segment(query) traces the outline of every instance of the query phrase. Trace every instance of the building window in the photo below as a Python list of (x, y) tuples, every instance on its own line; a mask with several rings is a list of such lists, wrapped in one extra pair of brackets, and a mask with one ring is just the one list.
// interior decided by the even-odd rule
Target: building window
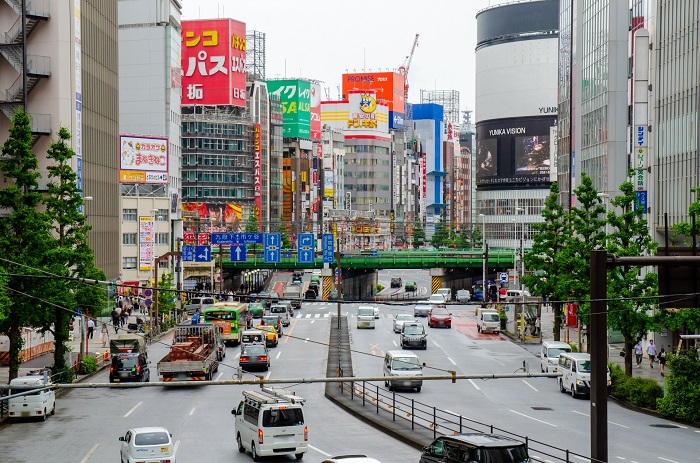
[(158, 209), (156, 213), (155, 214), (155, 220), (161, 222), (167, 222), (168, 220), (168, 210), (166, 209)]
[(137, 234), (135, 233), (124, 233), (122, 236), (122, 244), (125, 245), (136, 245)]
[(123, 257), (122, 265), (122, 269), (127, 270), (133, 270), (137, 268), (137, 257)]
[(135, 209), (123, 209), (123, 215), (122, 220), (126, 222), (136, 222), (137, 220), (137, 210)]
[(169, 239), (169, 233), (156, 233), (156, 244), (159, 245), (166, 245), (170, 244)]

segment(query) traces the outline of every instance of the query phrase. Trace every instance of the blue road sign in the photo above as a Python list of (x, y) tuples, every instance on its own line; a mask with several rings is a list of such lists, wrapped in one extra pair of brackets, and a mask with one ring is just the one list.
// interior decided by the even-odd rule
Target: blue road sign
[(509, 276), (507, 272), (500, 272), (500, 279), (502, 283), (506, 283), (508, 282), (508, 278)]
[(281, 259), (281, 233), (264, 233), (264, 263), (280, 263)]
[(195, 253), (194, 257), (196, 262), (211, 262), (212, 254), (211, 250), (211, 246), (207, 245), (202, 246), (195, 246)]
[(315, 251), (314, 246), (314, 233), (302, 233), (298, 235), (297, 242), (297, 259), (298, 263), (303, 263), (308, 264), (314, 262), (314, 255)]
[(243, 232), (245, 233), (240, 233), (241, 237), (238, 243), (245, 244), (263, 244), (263, 237), (264, 233), (258, 232)]
[(325, 263), (333, 263), (334, 259), (334, 243), (333, 234), (328, 233), (324, 233), (322, 237), (322, 241), (323, 261)]
[(211, 233), (211, 243), (215, 245), (235, 245), (240, 243), (240, 237), (241, 233)]
[(231, 246), (230, 254), (230, 258), (231, 262), (245, 262), (247, 259), (247, 250), (246, 245), (239, 245), (237, 246)]
[(184, 245), (181, 250), (182, 254), (181, 258), (183, 262), (194, 262), (195, 260), (194, 253), (195, 255), (195, 247), (190, 245)]
[(645, 214), (647, 213), (647, 200), (648, 198), (647, 191), (636, 191), (637, 205), (642, 207), (642, 213)]

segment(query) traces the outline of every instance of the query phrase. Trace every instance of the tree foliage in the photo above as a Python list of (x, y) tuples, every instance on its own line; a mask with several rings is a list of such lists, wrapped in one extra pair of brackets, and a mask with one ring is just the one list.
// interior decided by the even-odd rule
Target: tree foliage
[(448, 231), (445, 223), (441, 215), (435, 227), (435, 231), (430, 241), (431, 245), (435, 248), (438, 248), (449, 245), (450, 241), (449, 231)]
[(17, 378), (20, 362), (19, 354), (22, 348), (21, 329), (26, 326), (33, 327), (44, 326), (47, 321), (47, 306), (39, 301), (46, 295), (45, 286), (47, 279), (37, 279), (46, 264), (46, 255), (53, 248), (54, 240), (50, 234), (50, 227), (47, 215), (37, 209), (43, 199), (38, 189), (38, 161), (32, 150), (32, 137), (29, 117), (23, 109), (19, 109), (14, 115), (8, 138), (2, 147), (0, 163), (0, 174), (3, 178), (4, 186), (0, 191), (0, 209), (6, 210), (6, 214), (0, 217), (0, 246), (3, 250), (2, 262), (5, 270), (16, 275), (8, 277), (6, 287), (10, 298), (0, 302), (6, 304), (0, 311), (7, 316), (0, 321), (0, 331), (9, 337), (9, 380)]
[(426, 236), (424, 228), (422, 223), (419, 218), (416, 217), (412, 229), (412, 244), (414, 248), (418, 248), (422, 247), (425, 243)]
[(178, 297), (178, 294), (175, 290), (174, 277), (172, 273), (166, 272), (161, 274), (158, 283), (157, 301), (158, 305), (158, 315), (168, 314), (176, 309), (176, 301)]
[[(471, 236), (470, 245), (472, 249), (479, 249), (483, 247), (484, 243), (484, 238), (482, 234), (482, 230), (477, 225), (471, 231)], [(464, 235), (463, 238), (467, 238)]]
[[(656, 299), (652, 297), (658, 295), (658, 278), (656, 273), (650, 272), (643, 274), (638, 266), (618, 266), (609, 270), (607, 278), (608, 294), (608, 327), (621, 332), (625, 343), (625, 375), (632, 376), (632, 355), (634, 346), (646, 332), (660, 330), (658, 318), (649, 314), (656, 308)], [(617, 256), (638, 256), (655, 254), (657, 245), (649, 234), (648, 222), (644, 218), (631, 181), (626, 181), (620, 187), (621, 194), (611, 200), (614, 210), (608, 212), (607, 217), (611, 230), (608, 236), (607, 250)]]
[[(688, 215), (691, 219), (688, 221), (682, 221), (675, 224), (670, 228), (676, 232), (678, 236), (682, 237), (684, 244), (689, 245), (693, 235), (697, 236), (700, 235), (700, 186), (690, 188), (691, 193), (696, 195), (696, 199), (689, 206)], [(695, 219), (695, 228), (693, 228), (693, 216)]]
[(553, 335), (555, 340), (560, 340), (561, 312), (561, 301), (565, 300), (568, 296), (567, 284), (569, 279), (566, 271), (569, 267), (563, 252), (571, 236), (571, 232), (564, 209), (557, 201), (559, 189), (556, 183), (552, 183), (550, 187), (550, 193), (547, 198), (542, 212), (543, 222), (531, 225), (534, 231), (532, 248), (524, 257), (525, 266), (531, 270), (533, 274), (523, 276), (522, 280), (525, 285), (530, 288), (532, 293), (553, 301), (554, 315)]
[(291, 249), (293, 246), (286, 227), (283, 222), (283, 218), (281, 215), (280, 219), (280, 223), (277, 230), (281, 236), (281, 241), (282, 249)]

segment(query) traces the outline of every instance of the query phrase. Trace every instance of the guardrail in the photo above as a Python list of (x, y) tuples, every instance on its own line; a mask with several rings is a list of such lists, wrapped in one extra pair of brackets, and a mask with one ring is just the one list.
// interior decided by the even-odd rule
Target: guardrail
[[(573, 463), (572, 459), (592, 461), (590, 457), (573, 452), (567, 449), (562, 449), (532, 438), (514, 433), (499, 427), (474, 420), (462, 415), (426, 404), (395, 392), (388, 392), (375, 383), (363, 381), (359, 383), (351, 381), (339, 383), (340, 394), (350, 394), (351, 400), (361, 401), (363, 407), (370, 406), (375, 410), (377, 414), (384, 413), (391, 414), (392, 421), (403, 420), (411, 425), (411, 430), (422, 428), (433, 431), (433, 438), (443, 435), (450, 435), (468, 432), (489, 433), (498, 433), (526, 443), (531, 457), (539, 461), (558, 461), (568, 463)], [(339, 376), (343, 377), (343, 368), (338, 368)]]

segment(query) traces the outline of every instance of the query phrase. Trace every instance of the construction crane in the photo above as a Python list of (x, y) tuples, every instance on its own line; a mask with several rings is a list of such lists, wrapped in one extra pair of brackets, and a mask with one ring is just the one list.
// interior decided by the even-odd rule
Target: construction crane
[(409, 83), (408, 79), (408, 75), (411, 63), (415, 50), (418, 44), (419, 33), (416, 34), (409, 56), (408, 54), (405, 59), (403, 64), (398, 68), (398, 73), (404, 75), (404, 102), (408, 102)]

